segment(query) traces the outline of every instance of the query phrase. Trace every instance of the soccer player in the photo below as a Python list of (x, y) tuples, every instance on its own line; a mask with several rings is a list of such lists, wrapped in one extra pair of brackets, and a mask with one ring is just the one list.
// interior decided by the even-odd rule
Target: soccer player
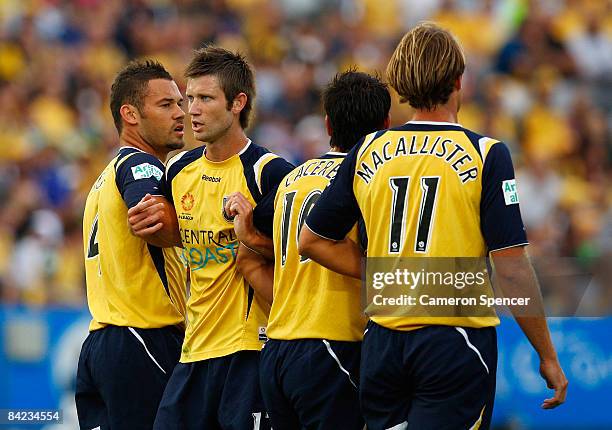
[(88, 305), (93, 318), (90, 325), (90, 332), (82, 347), (78, 365), (76, 388), (76, 405), (81, 429), (148, 429), (152, 427), (160, 399), (172, 371), (179, 358), (184, 326), (183, 308), (185, 300), (183, 268), (173, 247), (164, 249), (151, 245), (132, 235), (126, 221), (128, 208), (134, 206), (147, 194), (159, 194), (159, 184), (164, 168), (163, 162), (170, 151), (183, 147), (183, 123), (185, 114), (181, 108), (182, 97), (175, 82), (161, 64), (150, 60), (131, 63), (118, 73), (112, 85), (110, 106), (121, 145), (116, 156), (101, 173), (90, 191), (85, 206), (83, 230)]
[[(296, 168), (283, 179), (275, 195), (270, 194), (255, 208), (254, 219), (259, 230), (273, 237), (274, 262), (267, 263), (264, 258), (241, 247), (238, 258), (240, 269), (251, 285), (268, 284), (259, 288), (272, 290), (273, 276), (273, 299), (267, 333), (269, 338), (262, 352), (260, 368), (260, 381), (265, 404), (274, 429), (364, 429), (358, 401), (358, 377), (362, 338), (366, 322), (361, 306), (360, 281), (335, 273), (298, 254), (298, 236), (308, 212), (334, 177), (347, 152), (366, 134), (389, 126), (390, 95), (385, 85), (377, 79), (365, 73), (350, 71), (336, 76), (326, 88), (322, 96), (331, 151)], [(235, 219), (237, 236), (247, 247), (259, 249), (259, 240), (251, 225), (239, 225), (250, 220), (248, 200), (239, 195), (232, 195), (226, 206)], [(349, 238), (357, 243), (357, 225), (353, 224)]]
[[(154, 428), (162, 430), (179, 428), (198, 429), (263, 429), (267, 421), (259, 384), (259, 355), (265, 336), (269, 306), (266, 300), (252, 289), (236, 269), (235, 261), (238, 248), (238, 240), (233, 228), (233, 221), (224, 210), (224, 201), (232, 192), (241, 191), (253, 206), (270, 192), (294, 166), (252, 142), (245, 134), (255, 96), (253, 72), (243, 56), (218, 47), (208, 46), (197, 51), (186, 70), (188, 107), (195, 138), (204, 145), (176, 156), (168, 162), (164, 179), (165, 194), (176, 208), (184, 259), (189, 266), (191, 275), (190, 295), (187, 305), (188, 322), (180, 362), (175, 368), (161, 402)], [(145, 226), (158, 225), (158, 220), (147, 212), (156, 205), (144, 200), (133, 212), (132, 225), (137, 233), (155, 230)]]
[[(333, 182), (311, 210), (300, 238), (299, 250), (302, 254), (336, 271), (356, 277), (360, 276), (360, 249), (345, 237), (359, 217), (363, 215), (368, 239), (367, 257), (491, 257), (504, 292), (511, 294), (513, 289), (532, 292), (534, 300), (540, 291), (524, 249), (527, 243), (516, 195), (514, 173), (508, 149), (503, 143), (463, 128), (457, 121), (465, 61), (461, 48), (450, 33), (432, 24), (425, 23), (417, 26), (404, 36), (394, 52), (387, 68), (388, 83), (416, 110), (412, 120), (401, 126), (370, 134), (348, 154)], [(488, 316), (432, 317), (415, 315), (399, 316), (372, 315), (364, 336), (361, 369), (360, 402), (368, 429), (446, 429), (489, 428), (493, 406), (497, 355), (495, 326), (500, 322), (494, 313)], [(548, 386), (555, 390), (554, 396), (543, 403), (544, 408), (556, 407), (565, 401), (567, 381), (559, 363), (544, 316), (518, 316), (517, 321), (540, 357), (540, 371)]]

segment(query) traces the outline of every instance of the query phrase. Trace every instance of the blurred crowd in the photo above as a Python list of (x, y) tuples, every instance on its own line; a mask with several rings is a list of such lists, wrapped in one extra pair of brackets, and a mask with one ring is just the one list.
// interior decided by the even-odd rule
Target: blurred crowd
[[(81, 307), (85, 303), (81, 222), (84, 200), (94, 180), (116, 151), (118, 139), (108, 107), (109, 89), (114, 75), (130, 58), (153, 57), (163, 62), (184, 90), (183, 70), (194, 48), (210, 42), (245, 53), (257, 71), (256, 118), (248, 133), (252, 139), (296, 163), (323, 153), (328, 142), (321, 114), (319, 91), (337, 71), (353, 66), (382, 76), (391, 53), (404, 32), (420, 20), (432, 20), (454, 32), (465, 48), (467, 63), (459, 121), (463, 126), (504, 141), (510, 147), (516, 165), (522, 212), (547, 303), (557, 314), (572, 314), (579, 303), (586, 313), (609, 313), (612, 300), (612, 190), (608, 185), (612, 177), (612, 0), (76, 0), (1, 0), (0, 9), (0, 301), (35, 306), (54, 304)], [(394, 99), (392, 125), (409, 120), (411, 110)]]

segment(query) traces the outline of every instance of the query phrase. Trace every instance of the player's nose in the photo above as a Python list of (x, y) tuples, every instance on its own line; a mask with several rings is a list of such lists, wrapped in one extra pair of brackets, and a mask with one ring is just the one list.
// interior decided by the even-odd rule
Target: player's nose
[(188, 105), (188, 113), (193, 116), (196, 115), (200, 114), (200, 109), (199, 105), (195, 100)]
[(177, 105), (177, 109), (175, 110), (174, 117), (175, 121), (177, 119), (183, 119), (186, 115), (185, 111), (183, 110), (181, 106)]

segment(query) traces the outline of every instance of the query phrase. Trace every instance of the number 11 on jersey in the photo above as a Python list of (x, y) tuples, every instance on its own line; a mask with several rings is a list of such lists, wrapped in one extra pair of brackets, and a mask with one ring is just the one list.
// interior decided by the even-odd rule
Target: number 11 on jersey
[[(392, 191), (391, 222), (389, 229), (389, 254), (398, 255), (401, 253), (405, 239), (407, 218), (406, 220), (409, 201), (408, 196), (408, 187), (411, 179), (408, 175), (401, 177), (393, 177), (389, 178), (389, 185)], [(414, 252), (419, 253), (426, 253), (430, 239), (435, 213), (440, 177), (436, 176), (421, 177), (420, 182), (422, 193), (417, 226), (417, 230), (414, 247)]]

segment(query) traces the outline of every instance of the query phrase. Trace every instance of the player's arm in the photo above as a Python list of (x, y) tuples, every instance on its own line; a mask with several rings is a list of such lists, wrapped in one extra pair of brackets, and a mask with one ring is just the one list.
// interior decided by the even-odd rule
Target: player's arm
[(554, 408), (565, 401), (568, 382), (561, 368), (549, 331), (545, 317), (540, 289), (533, 269), (525, 251), (527, 240), (520, 212), (514, 172), (509, 151), (503, 143), (495, 143), (484, 157), (481, 205), (481, 228), (493, 261), (495, 286), (499, 288), (505, 297), (529, 298), (529, 306), (521, 307), (515, 306), (509, 307), (520, 327), (540, 357), (540, 372), (548, 387), (555, 390), (553, 398), (543, 400), (542, 407), (546, 409)]
[(299, 253), (309, 258), (327, 268), (344, 275), (356, 278), (361, 278), (361, 262), (363, 255), (358, 245), (346, 236), (358, 220), (360, 213), (353, 191), (354, 168), (357, 154), (360, 144), (358, 144), (349, 153), (342, 163), (336, 176), (322, 194), (310, 212), (300, 234), (299, 243)]
[(301, 229), (299, 241), (299, 250), (300, 254), (312, 260), (329, 269), (346, 276), (361, 279), (361, 260), (363, 256), (360, 248), (357, 244), (347, 237), (338, 241), (321, 237), (312, 231), (306, 223), (304, 228)]
[(270, 304), (272, 303), (273, 293), (274, 266), (272, 261), (268, 260), (262, 255), (250, 249), (241, 243), (239, 247), (236, 263), (237, 269), (244, 277), (254, 290), (259, 295)]
[(167, 200), (162, 197), (162, 185), (161, 181), (165, 167), (160, 160), (150, 154), (142, 152), (132, 152), (123, 155), (118, 161), (116, 167), (116, 185), (128, 209), (128, 223), (131, 216), (142, 214), (133, 220), (137, 223), (136, 228), (130, 224), (132, 233), (153, 245), (163, 247), (168, 247), (176, 244), (180, 244), (180, 237), (178, 233), (178, 226), (173, 206)]
[(272, 239), (259, 231), (254, 224), (254, 208), (245, 196), (238, 191), (228, 196), (224, 209), (226, 213), (229, 217), (234, 219), (234, 230), (239, 240), (253, 251), (255, 251), (270, 259), (274, 259), (273, 244)]
[(543, 401), (542, 408), (547, 409), (552, 409), (565, 402), (568, 385), (568, 381), (562, 369), (552, 342), (544, 313), (541, 294), (534, 271), (523, 246), (519, 246), (491, 252), (495, 273), (496, 286), (500, 288), (505, 297), (529, 298), (529, 306), (525, 308), (516, 308), (510, 307), (518, 324), (539, 356), (540, 362), (540, 373), (547, 383), (548, 388), (555, 389), (554, 396)]
[(149, 244), (161, 247), (168, 247), (175, 246), (182, 247), (177, 216), (173, 205), (163, 196), (146, 194), (139, 203), (128, 210), (128, 221), (132, 234), (143, 239)]
[(261, 254), (268, 258), (273, 259), (272, 229), (274, 198), (280, 182), (287, 174), (293, 170), (294, 166), (282, 158), (270, 153), (266, 153), (253, 166), (254, 183), (250, 183), (253, 187), (251, 193), (257, 203), (255, 209), (250, 203), (240, 192), (233, 193), (228, 199), (224, 208), (225, 212), (231, 217), (236, 216), (234, 220), (234, 229), (240, 241)]

